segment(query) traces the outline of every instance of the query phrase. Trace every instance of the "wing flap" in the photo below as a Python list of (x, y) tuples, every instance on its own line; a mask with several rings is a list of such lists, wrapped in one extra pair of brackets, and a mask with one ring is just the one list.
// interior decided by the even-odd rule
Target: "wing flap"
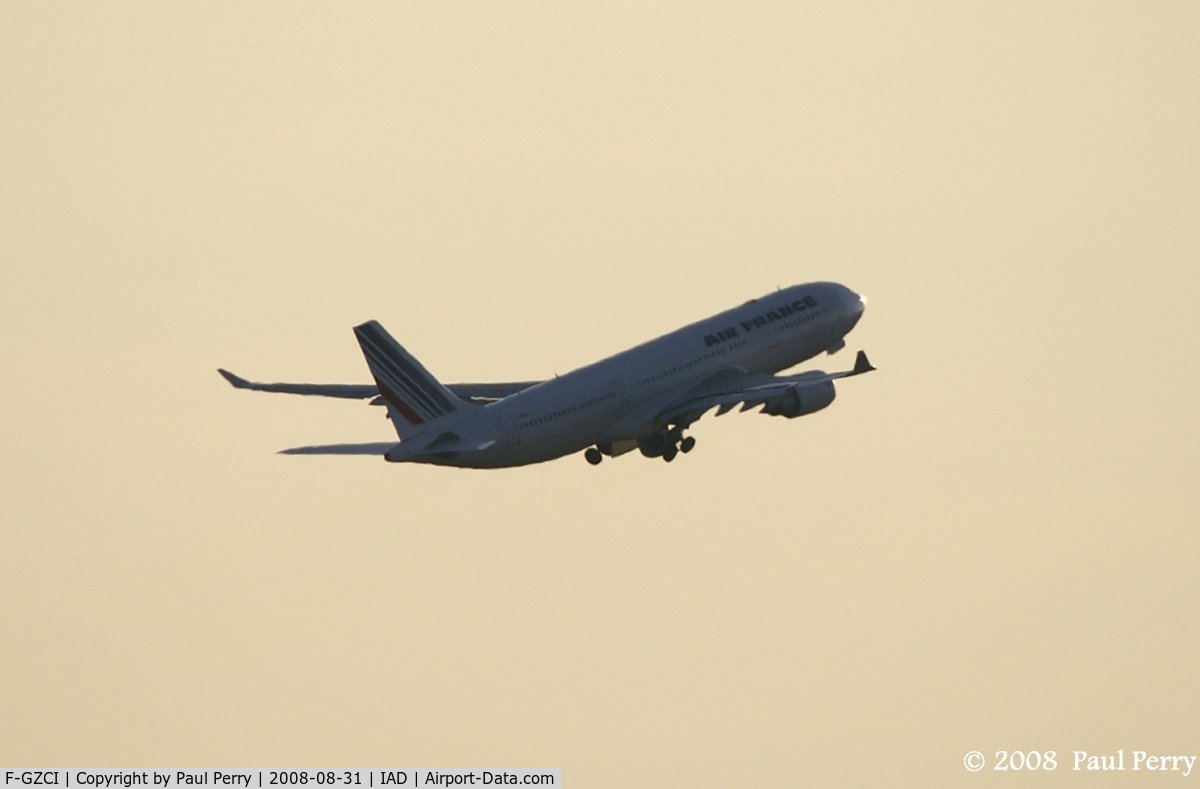
[(472, 383), (447, 384), (447, 388), (460, 397), (476, 401), (494, 401), (499, 400), (543, 382), (541, 381), (524, 381), (520, 382)]

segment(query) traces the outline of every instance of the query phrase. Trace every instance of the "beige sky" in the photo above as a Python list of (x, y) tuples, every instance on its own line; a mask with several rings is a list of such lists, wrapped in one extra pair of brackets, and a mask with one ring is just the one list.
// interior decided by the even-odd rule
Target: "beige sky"
[[(1200, 13), (1194, 3), (616, 4), (7, 4), (0, 5), (0, 235), (3, 356), (0, 759), (33, 766), (561, 767), (566, 786), (1018, 785), (1032, 778), (963, 771), (966, 750), (1056, 749), (1063, 765), (1049, 781), (1083, 785), (1069, 767), (1071, 749), (1200, 753), (1197, 496), (1200, 380), (1194, 298), (1200, 284)], [(815, 279), (837, 279), (871, 298), (849, 348), (866, 347), (881, 372), (845, 383), (830, 410), (793, 422), (747, 414), (697, 423), (698, 450), (670, 465), (630, 455), (591, 469), (580, 456), (515, 471), (480, 472), (272, 454), (294, 444), (389, 438), (381, 413), (360, 404), (233, 392), (213, 371), (219, 365), (262, 380), (369, 381), (349, 327), (375, 317), (443, 380), (513, 380), (562, 372), (774, 288)], [(848, 353), (818, 363), (847, 368)]]

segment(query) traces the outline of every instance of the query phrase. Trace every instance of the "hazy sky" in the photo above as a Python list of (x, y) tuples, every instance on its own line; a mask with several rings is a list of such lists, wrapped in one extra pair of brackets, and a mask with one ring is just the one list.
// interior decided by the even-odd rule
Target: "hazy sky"
[[(1198, 354), (1194, 298), (1200, 284), (1200, 13), (1195, 3), (967, 2), (739, 4), (42, 3), (0, 3), (0, 325), (3, 341), (0, 755), (8, 765), (139, 767), (561, 767), (566, 786), (1015, 785), (1031, 778), (963, 771), (966, 750), (1058, 750), (1057, 782), (1082, 785), (1067, 763), (1071, 749), (1200, 753)], [(844, 383), (831, 409), (793, 422), (745, 413), (696, 423), (697, 450), (669, 465), (630, 454), (592, 469), (581, 456), (498, 473), (391, 465), (369, 458), (281, 458), (274, 450), (306, 443), (385, 440), (393, 435), (380, 410), (357, 403), (235, 392), (214, 373), (219, 365), (260, 380), (370, 381), (350, 326), (377, 318), (442, 381), (517, 380), (559, 373), (781, 286), (837, 279), (871, 299), (846, 353), (808, 365), (841, 370), (865, 347), (880, 372)]]

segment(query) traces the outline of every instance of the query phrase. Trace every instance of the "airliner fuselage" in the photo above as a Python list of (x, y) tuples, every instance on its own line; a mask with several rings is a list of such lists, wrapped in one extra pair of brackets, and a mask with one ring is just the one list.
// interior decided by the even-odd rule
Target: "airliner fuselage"
[(689, 325), (651, 341), (534, 386), (486, 406), (480, 417), (493, 419), (502, 441), (475, 459), (480, 468), (534, 463), (569, 455), (596, 444), (616, 444), (637, 439), (655, 430), (653, 409), (639, 408), (640, 403), (654, 403), (730, 366), (739, 367), (749, 373), (775, 373), (843, 345), (843, 339), (861, 317), (865, 305), (858, 295), (836, 283), (819, 283), (789, 287)]

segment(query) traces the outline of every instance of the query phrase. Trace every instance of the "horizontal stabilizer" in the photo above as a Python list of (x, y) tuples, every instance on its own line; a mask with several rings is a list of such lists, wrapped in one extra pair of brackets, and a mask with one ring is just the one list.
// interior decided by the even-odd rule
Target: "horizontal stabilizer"
[(465, 440), (448, 431), (427, 444), (417, 440), (407, 440), (394, 445), (385, 455), (385, 459), (391, 462), (401, 462), (418, 461), (436, 457), (449, 457), (466, 452), (478, 452), (488, 449), (496, 443), (495, 439)]
[(452, 441), (439, 443), (435, 442), (425, 449), (426, 452), (469, 452), (482, 451), (488, 449), (497, 443), (494, 439), (465, 440), (459, 439)]
[(298, 455), (350, 455), (383, 456), (394, 447), (398, 446), (397, 442), (374, 442), (370, 443), (354, 443), (319, 445), (296, 447), (282, 450), (277, 454)]

